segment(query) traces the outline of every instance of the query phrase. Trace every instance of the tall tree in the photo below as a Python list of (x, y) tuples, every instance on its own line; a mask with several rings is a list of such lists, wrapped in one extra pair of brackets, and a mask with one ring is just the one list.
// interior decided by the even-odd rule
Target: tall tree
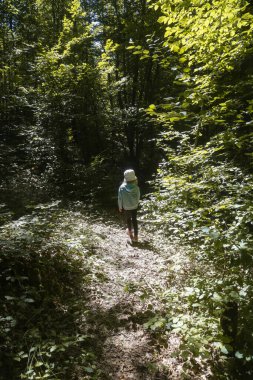
[(50, 124), (49, 128), (54, 131), (57, 142), (63, 159), (67, 159), (68, 153), (67, 146), (74, 141), (81, 151), (84, 161), (87, 162), (96, 151), (100, 151), (100, 147), (101, 141), (98, 109), (99, 97), (99, 87), (98, 74), (95, 67), (92, 46), (92, 40), (91, 27), (86, 18), (86, 14), (81, 10), (80, 1), (72, 1), (62, 22), (62, 30), (59, 35), (57, 43), (50, 48), (45, 48), (43, 53), (38, 58), (38, 63), (37, 67), (40, 80), (39, 92), (41, 105), (44, 104), (40, 109), (39, 117), (44, 118), (46, 124), (48, 119), (50, 119)]
[(103, 50), (99, 64), (108, 96), (108, 112), (112, 115), (110, 131), (110, 138), (116, 134), (118, 138), (118, 145), (114, 146), (115, 152), (123, 153), (122, 159), (138, 167), (140, 160), (149, 157), (148, 140), (154, 136), (154, 126), (145, 119), (144, 107), (162, 96), (161, 91), (164, 73), (158, 62), (158, 56), (155, 52), (154, 41), (162, 37), (162, 27), (157, 24), (155, 12), (147, 6), (147, 1), (111, 1), (100, 3), (96, 11), (96, 16), (98, 31), (98, 40)]

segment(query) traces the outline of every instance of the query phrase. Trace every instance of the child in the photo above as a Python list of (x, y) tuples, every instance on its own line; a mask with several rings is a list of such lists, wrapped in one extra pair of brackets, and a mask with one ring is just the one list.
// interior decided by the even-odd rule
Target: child
[[(137, 214), (137, 210), (140, 198), (140, 190), (137, 183), (137, 178), (133, 169), (129, 169), (124, 172), (124, 180), (119, 188), (118, 195), (118, 201), (119, 211), (125, 213), (127, 225), (127, 232), (131, 240), (138, 242), (138, 229)], [(132, 234), (132, 225), (134, 230), (134, 237)]]

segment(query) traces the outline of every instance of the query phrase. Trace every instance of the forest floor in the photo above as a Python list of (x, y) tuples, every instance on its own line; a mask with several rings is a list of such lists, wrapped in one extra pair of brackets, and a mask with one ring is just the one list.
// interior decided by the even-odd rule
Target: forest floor
[(176, 254), (175, 247), (169, 247), (162, 251), (154, 244), (154, 240), (141, 228), (139, 242), (131, 244), (126, 234), (125, 228), (107, 223), (96, 221), (91, 227), (93, 232), (99, 239), (96, 251), (96, 257), (93, 263), (103, 269), (103, 280), (94, 281), (91, 285), (91, 292), (90, 309), (93, 315), (91, 319), (93, 323), (92, 333), (100, 343), (99, 354), (100, 358), (99, 365), (101, 372), (106, 378), (116, 380), (181, 379), (182, 366), (172, 355), (178, 347), (179, 339), (173, 334), (167, 337), (166, 341), (160, 339), (159, 334), (150, 332), (145, 326), (150, 320), (157, 321), (157, 327), (165, 325), (162, 316), (165, 311), (165, 307), (161, 300), (161, 296), (168, 286), (168, 265), (171, 256)]
[[(209, 378), (206, 369), (197, 368), (189, 370), (184, 367), (185, 363), (180, 354), (180, 338), (171, 327), (171, 320), (176, 319), (178, 314), (185, 312), (173, 308), (169, 301), (168, 292), (177, 293), (179, 287), (183, 288), (185, 279), (190, 275), (190, 263), (185, 250), (171, 243), (158, 233), (151, 235), (145, 227), (144, 223), (140, 222), (139, 243), (129, 244), (124, 223), (116, 211), (110, 212), (97, 211), (82, 204), (66, 204), (58, 201), (50, 204), (38, 205), (19, 218), (6, 220), (1, 229), (1, 246), (5, 252), (1, 264), (6, 275), (0, 278), (3, 290), (6, 315), (6, 347), (12, 342), (12, 350), (15, 354), (14, 362), (17, 367), (12, 364), (5, 371), (10, 374), (13, 369), (25, 379), (50, 377), (54, 379), (139, 380), (158, 380), (205, 379)], [(20, 321), (13, 323), (10, 327), (10, 321)], [(18, 377), (8, 375), (10, 379)]]

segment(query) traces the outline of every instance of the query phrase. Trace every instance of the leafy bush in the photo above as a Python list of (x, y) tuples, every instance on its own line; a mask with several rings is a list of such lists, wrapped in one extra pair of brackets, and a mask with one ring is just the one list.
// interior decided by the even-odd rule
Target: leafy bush
[[(180, 306), (180, 312), (185, 315), (176, 324), (172, 317), (171, 326), (173, 330), (180, 331), (188, 343), (187, 350), (197, 356), (208, 356), (208, 349), (203, 342), (207, 342), (220, 350), (224, 354), (232, 354), (249, 365), (253, 358), (253, 342), (250, 334), (252, 322), (251, 310), (253, 288), (250, 268), (252, 264), (253, 256), (252, 221), (253, 211), (251, 193), (253, 179), (251, 174), (245, 174), (242, 170), (227, 163), (214, 162), (212, 152), (199, 149), (194, 149), (181, 157), (170, 156), (167, 163), (161, 165), (155, 183), (156, 189), (143, 204), (143, 219), (152, 221), (150, 229), (154, 225), (158, 230), (162, 230), (166, 237), (175, 242), (184, 242), (188, 248), (191, 262), (187, 277), (182, 280), (183, 289), (177, 289), (173, 292), (168, 291), (168, 304), (184, 305), (188, 306)], [(236, 331), (225, 332), (221, 322), (228, 306), (233, 303), (238, 310), (239, 316), (235, 327)], [(227, 326), (233, 323), (227, 319)], [(179, 267), (184, 267), (186, 263), (181, 263)], [(232, 310), (232, 314), (237, 312)]]
[[(207, 356), (215, 365), (216, 357), (212, 355), (216, 352), (227, 357), (225, 373), (219, 367), (214, 378), (226, 378), (230, 360), (232, 364), (231, 371), (243, 379), (252, 376), (253, 341), (250, 331), (252, 323), (252, 280), (251, 270), (253, 257), (252, 192), (253, 179), (252, 172), (252, 90), (252, 71), (249, 65), (252, 55), (251, 33), (252, 8), (245, 1), (237, 2), (230, 0), (225, 3), (219, 0), (212, 3), (176, 2), (170, 3), (160, 0), (150, 4), (163, 12), (158, 21), (166, 26), (164, 43), (174, 60), (170, 56), (165, 60), (177, 74), (174, 80), (170, 97), (166, 99), (165, 104), (148, 106), (147, 113), (160, 122), (164, 129), (158, 142), (164, 156), (153, 182), (154, 191), (143, 204), (144, 218), (153, 221), (153, 225), (175, 243), (183, 242), (188, 249), (187, 260), (185, 255), (180, 256), (187, 263), (180, 263), (180, 257), (176, 259), (178, 267), (170, 276), (180, 276), (181, 287), (176, 287), (167, 293), (168, 305), (183, 315), (176, 324), (172, 315), (170, 328), (179, 332), (184, 337), (185, 343), (181, 348), (181, 355), (189, 358), (193, 355), (196, 364), (200, 356), (204, 362)], [(224, 15), (220, 20), (218, 14)]]
[(1, 257), (0, 261), (1, 273), (0, 277), (2, 306), (0, 318), (1, 348), (1, 373), (3, 379), (64, 379), (73, 379), (82, 374), (83, 378), (95, 374), (94, 353), (88, 348), (91, 338), (88, 334), (85, 324), (87, 309), (86, 304), (88, 300), (87, 286), (89, 282), (90, 269), (89, 253), (92, 248), (91, 238), (87, 227), (79, 217), (58, 208), (56, 203), (37, 207), (33, 213), (1, 227)]

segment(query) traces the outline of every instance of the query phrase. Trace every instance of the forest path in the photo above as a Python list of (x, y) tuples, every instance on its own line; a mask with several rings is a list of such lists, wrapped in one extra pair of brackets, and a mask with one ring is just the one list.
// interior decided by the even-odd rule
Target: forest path
[[(26, 374), (28, 366), (34, 374), (42, 371), (41, 363), (45, 363), (45, 375), (50, 368), (50, 378), (54, 378), (55, 367), (60, 374), (62, 379), (127, 380), (182, 380), (182, 362), (176, 353), (180, 339), (166, 325), (176, 313), (169, 304), (165, 291), (176, 291), (175, 286), (181, 283), (176, 270), (173, 275), (173, 268), (183, 261), (181, 250), (165, 241), (164, 237), (150, 236), (140, 221), (140, 242), (132, 245), (127, 243), (127, 237), (125, 228), (114, 212), (109, 212), (77, 202), (54, 201), (47, 204), (40, 204), (17, 219), (11, 219), (11, 214), (6, 214), (6, 223), (1, 227), (2, 241), (0, 247), (4, 248), (5, 268), (13, 267), (13, 278), (19, 274), (27, 273), (24, 277), (19, 276), (18, 281), (9, 283), (10, 275), (1, 278), (7, 296), (5, 302), (8, 313), (21, 322), (13, 326), (12, 339), (18, 352), (29, 352), (22, 359), (20, 368), (15, 367), (15, 373)], [(46, 350), (41, 353), (40, 349), (30, 364), (27, 358), (31, 348), (36, 354), (42, 343)], [(16, 300), (20, 298), (20, 293), (25, 300), (18, 308)], [(19, 336), (17, 349), (14, 339)], [(9, 342), (9, 332), (5, 340)], [(27, 338), (23, 344), (24, 333)], [(49, 367), (53, 361), (54, 367)], [(35, 366), (38, 359), (39, 366)]]
[(176, 337), (168, 337), (165, 347), (143, 325), (153, 318), (157, 318), (157, 324), (161, 320), (164, 306), (159, 299), (161, 294), (168, 286), (168, 266), (171, 254), (175, 253), (173, 247), (167, 247), (165, 252), (159, 251), (152, 243), (152, 239), (146, 234), (141, 231), (139, 243), (128, 244), (125, 229), (115, 225), (96, 222), (92, 226), (92, 231), (98, 240), (96, 244), (96, 252), (93, 263), (96, 267), (103, 268), (103, 272), (98, 279), (91, 283), (90, 294), (91, 330), (97, 341), (97, 350), (99, 358), (99, 365), (102, 375), (101, 379), (124, 380), (179, 379), (180, 366), (171, 355), (178, 345)]

